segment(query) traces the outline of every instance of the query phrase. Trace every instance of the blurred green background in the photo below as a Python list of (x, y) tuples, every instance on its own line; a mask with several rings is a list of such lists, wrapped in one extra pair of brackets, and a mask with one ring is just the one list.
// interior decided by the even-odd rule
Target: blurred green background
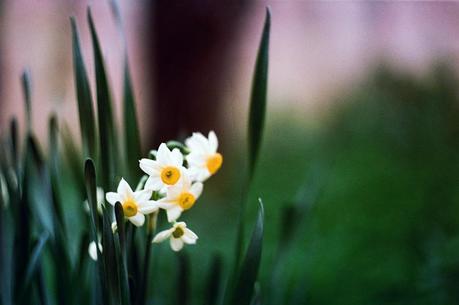
[[(319, 125), (306, 128), (287, 113), (270, 114), (260, 161), (249, 201), (249, 221), (254, 219), (257, 195), (264, 199), (266, 214), (266, 230), (263, 260), (260, 279), (266, 303), (281, 300), (280, 304), (455, 304), (459, 298), (458, 287), (459, 281), (459, 191), (457, 187), (459, 176), (459, 108), (456, 76), (446, 63), (440, 63), (422, 77), (402, 73), (383, 65), (370, 74), (365, 82), (348, 94), (344, 94), (332, 114), (327, 114)], [(237, 212), (241, 186), (241, 172), (245, 150), (225, 151), (225, 165), (221, 173), (207, 184), (204, 198), (188, 216), (201, 236), (198, 246), (190, 249), (194, 277), (199, 280), (206, 271), (207, 262), (217, 250), (228, 258), (232, 258)], [(295, 222), (295, 227), (288, 237), (282, 230), (284, 215), (289, 215), (285, 222)], [(278, 295), (281, 286), (289, 296)], [(288, 214), (291, 205), (298, 207)], [(281, 255), (277, 252), (280, 245), (283, 249)], [(279, 254), (284, 260), (276, 262)]]

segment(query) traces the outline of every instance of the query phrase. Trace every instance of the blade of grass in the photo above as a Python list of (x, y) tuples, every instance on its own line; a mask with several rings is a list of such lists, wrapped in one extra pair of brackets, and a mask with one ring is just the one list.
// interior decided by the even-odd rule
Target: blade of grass
[[(82, 194), (82, 195), (86, 193), (85, 184), (84, 171), (81, 166), (84, 162), (81, 156), (81, 154), (77, 146), (68, 126), (64, 124), (61, 129), (61, 137), (63, 144), (63, 155), (65, 156), (66, 166), (64, 166), (69, 168), (70, 174), (74, 181), (74, 185), (80, 189), (78, 193)], [(83, 200), (88, 197), (84, 196), (81, 199)]]
[(220, 255), (215, 255), (212, 260), (211, 266), (210, 266), (209, 270), (207, 283), (205, 291), (206, 291), (206, 304), (211, 305), (217, 305), (219, 300), (221, 289), (222, 263), (222, 259)]
[(261, 199), (259, 199), (259, 207), (257, 219), (247, 251), (244, 260), (240, 269), (232, 292), (230, 304), (237, 305), (249, 305), (252, 299), (254, 290), (254, 286), (256, 281), (261, 260), (263, 236), (264, 211)]
[(249, 128), (248, 132), (249, 144), (249, 176), (252, 177), (254, 172), (261, 144), (264, 126), (266, 107), (267, 93), (268, 71), (269, 38), (270, 34), (271, 16), (270, 9), (266, 8), (266, 16), (261, 41), (259, 47), (255, 66), (255, 70), (252, 85), (249, 120)]
[(11, 152), (13, 166), (16, 172), (17, 175), (18, 173), (18, 160), (19, 156), (18, 137), (19, 139), (18, 132), (18, 124), (17, 119), (18, 118), (14, 117), (13, 118), (10, 122), (10, 132)]
[[(85, 166), (85, 181), (86, 193), (90, 208), (90, 212), (91, 240), (96, 242), (97, 245), (99, 241), (98, 238), (98, 233), (100, 230), (98, 227), (97, 205), (96, 184), (96, 173), (93, 161), (90, 159), (86, 159)], [(98, 251), (98, 255), (100, 255), (99, 250)]]
[(110, 5), (112, 14), (116, 23), (119, 35), (123, 43), (124, 51), (123, 91), (123, 120), (124, 136), (125, 154), (127, 165), (126, 172), (130, 181), (135, 181), (139, 179), (140, 175), (137, 169), (138, 165), (138, 161), (141, 157), (141, 145), (138, 126), (138, 122), (136, 114), (135, 100), (133, 90), (129, 66), (126, 41), (123, 23), (119, 1), (115, 0), (111, 0)]
[[(13, 273), (14, 268), (13, 265), (13, 250), (14, 226), (12, 222), (13, 218), (11, 214), (11, 210), (6, 207), (6, 204), (11, 204), (11, 202), (3, 202), (3, 196), (0, 196), (0, 270), (2, 270), (2, 276), (0, 276), (0, 303), (6, 305), (13, 305), (12, 293)], [(0, 192), (5, 191), (1, 188), (7, 187), (5, 185), (0, 183)]]
[(64, 221), (63, 216), (62, 208), (60, 204), (59, 183), (58, 185), (60, 175), (59, 174), (59, 163), (58, 132), (58, 128), (57, 117), (54, 115), (52, 115), (49, 122), (49, 165), (51, 180), (52, 194), (56, 218), (56, 222), (59, 226), (59, 230), (65, 231)]
[(55, 237), (54, 227), (55, 229), (54, 218), (53, 201), (51, 191), (51, 183), (49, 173), (44, 163), (44, 159), (42, 153), (41, 153), (36, 140), (32, 135), (28, 135), (28, 147), (26, 167), (24, 176), (28, 176), (28, 183), (25, 189), (27, 193), (27, 197), (30, 202), (30, 206), (34, 216), (36, 216), (41, 226), (50, 234), (53, 240)]
[(75, 87), (77, 98), (79, 115), (80, 129), (82, 140), (84, 158), (88, 157), (95, 158), (97, 149), (96, 142), (96, 128), (94, 112), (93, 108), (91, 91), (83, 56), (81, 49), (79, 34), (75, 18), (71, 16), (72, 40), (73, 60), (73, 64), (75, 83)]
[(23, 286), (23, 293), (27, 293), (28, 288), (31, 283), (31, 281), (37, 270), (38, 266), (41, 262), (40, 261), (42, 253), (47, 242), (50, 236), (48, 232), (44, 231), (41, 235), (32, 251), (29, 263), (28, 264), (26, 271), (25, 278), (22, 284)]
[(104, 190), (109, 190), (115, 188), (115, 162), (117, 158), (115, 154), (118, 150), (117, 148), (115, 128), (113, 118), (112, 103), (105, 66), (99, 41), (90, 9), (88, 7), (87, 15), (93, 46), (94, 59), (96, 79), (97, 99), (97, 107), (99, 127), (100, 155), (102, 174), (102, 183)]
[[(99, 243), (98, 232), (100, 231), (99, 226), (97, 212), (96, 179), (96, 171), (92, 159), (86, 159), (84, 172), (85, 180), (86, 195), (89, 203), (90, 209), (90, 226), (91, 240), (95, 242), (97, 246)], [(109, 302), (108, 295), (108, 285), (106, 279), (106, 270), (104, 261), (105, 259), (100, 250), (99, 247), (96, 247), (98, 260), (97, 263), (97, 271), (96, 276), (99, 283), (102, 291), (101, 296), (103, 301)]]
[(124, 218), (124, 214), (122, 206), (119, 201), (115, 205), (115, 213), (118, 232), (118, 239), (120, 259), (120, 282), (122, 297), (122, 304), (129, 305), (130, 303), (130, 297), (128, 275), (127, 269), (126, 252), (126, 235)]
[[(252, 86), (248, 127), (249, 151), (249, 170), (248, 175), (242, 186), (242, 197), (239, 214), (238, 223), (238, 227), (236, 235), (235, 258), (233, 272), (235, 272), (239, 267), (243, 249), (245, 226), (245, 214), (247, 198), (254, 173), (261, 143), (264, 125), (266, 109), (267, 85), (268, 77), (269, 43), (271, 20), (271, 15), (270, 8), (267, 7), (263, 30), (256, 60)], [(234, 279), (234, 274), (230, 278), (230, 284)]]
[(123, 109), (124, 140), (127, 164), (128, 169), (127, 172), (131, 181), (135, 181), (139, 179), (141, 174), (138, 170), (138, 161), (141, 157), (141, 149), (140, 138), (137, 120), (135, 102), (127, 56), (125, 57), (124, 72), (124, 86)]
[(23, 88), (25, 106), (26, 114), (26, 122), (27, 130), (30, 131), (32, 130), (32, 115), (31, 94), (31, 80), (30, 73), (28, 70), (24, 70), (21, 76), (21, 80)]

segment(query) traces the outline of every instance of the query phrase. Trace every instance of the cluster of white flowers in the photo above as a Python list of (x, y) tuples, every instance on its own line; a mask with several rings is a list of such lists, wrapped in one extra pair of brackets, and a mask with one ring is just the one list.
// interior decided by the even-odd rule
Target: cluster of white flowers
[[(218, 142), (215, 132), (211, 131), (207, 138), (201, 133), (194, 133), (186, 140), (182, 150), (175, 148), (171, 149), (163, 142), (154, 153), (156, 159), (140, 159), (139, 164), (140, 168), (148, 177), (142, 189), (134, 191), (122, 177), (116, 192), (108, 192), (105, 196), (106, 201), (113, 205), (120, 201), (123, 208), (124, 216), (133, 224), (138, 227), (143, 225), (145, 221), (145, 215), (156, 212), (161, 209), (166, 211), (168, 221), (173, 227), (158, 233), (151, 242), (158, 243), (170, 238), (170, 246), (175, 251), (181, 250), (185, 244), (195, 244), (198, 236), (189, 229), (185, 222), (176, 222), (182, 213), (193, 207), (203, 190), (203, 182), (218, 171), (222, 164), (223, 158), (221, 154), (217, 152)], [(97, 252), (95, 243), (91, 243), (90, 247), (91, 257)]]

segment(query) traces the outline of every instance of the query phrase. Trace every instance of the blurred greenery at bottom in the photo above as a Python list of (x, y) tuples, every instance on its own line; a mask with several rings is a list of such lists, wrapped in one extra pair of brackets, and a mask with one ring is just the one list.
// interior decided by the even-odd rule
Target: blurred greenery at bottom
[[(458, 304), (459, 297), (459, 108), (457, 87), (459, 83), (447, 65), (439, 64), (422, 77), (402, 73), (384, 66), (379, 67), (365, 82), (335, 101), (333, 111), (320, 119), (318, 124), (308, 123), (309, 118), (294, 121), (287, 115), (270, 113), (261, 157), (250, 198), (248, 219), (253, 221), (256, 209), (256, 197), (263, 196), (266, 209), (265, 244), (260, 279), (264, 304)], [(243, 151), (226, 153), (225, 167), (221, 175), (207, 186), (209, 193), (193, 213), (198, 232), (204, 232), (196, 249), (190, 249), (193, 277), (201, 277), (206, 270), (205, 265), (215, 251), (221, 251), (230, 259), (233, 254), (237, 200), (241, 184), (228, 186), (226, 181), (238, 181)], [(281, 235), (281, 219), (284, 208), (293, 203), (306, 206), (303, 217), (288, 220), (298, 222), (298, 229), (294, 230), (289, 249), (285, 249), (283, 262), (276, 266), (276, 253), (279, 241), (289, 237)], [(272, 277), (273, 268), (277, 268), (278, 277)], [(219, 188), (225, 190), (217, 194), (211, 191)]]
[[(383, 66), (375, 70), (364, 83), (354, 87), (332, 103), (332, 111), (315, 118), (270, 112), (260, 159), (248, 201), (246, 240), (255, 218), (258, 196), (262, 197), (265, 205), (265, 232), (262, 264), (259, 278), (262, 304), (344, 304), (436, 304), (458, 304), (459, 295), (459, 108), (457, 87), (459, 83), (446, 64), (439, 64), (424, 76), (404, 74)], [(225, 162), (220, 174), (207, 183), (203, 198), (184, 219), (192, 219), (193, 229), (200, 237), (197, 245), (186, 249), (191, 267), (189, 304), (205, 304), (207, 282), (212, 281), (211, 264), (217, 255), (224, 255), (223, 271), (227, 276), (233, 258), (239, 205), (244, 182), (245, 152), (241, 139), (226, 137)], [(149, 291), (153, 304), (172, 304), (176, 301), (169, 298), (177, 289), (179, 254), (172, 253), (166, 245), (153, 245), (152, 252), (153, 261)], [(66, 202), (65, 217), (66, 231), (78, 236), (85, 228), (81, 228), (85, 215), (80, 202)], [(60, 183), (68, 188), (63, 192), (71, 201), (80, 190), (71, 189), (70, 174), (64, 174)], [(76, 260), (80, 251), (78, 241), (74, 239), (71, 246), (72, 259)], [(45, 275), (51, 278), (52, 263), (48, 254), (44, 262)]]

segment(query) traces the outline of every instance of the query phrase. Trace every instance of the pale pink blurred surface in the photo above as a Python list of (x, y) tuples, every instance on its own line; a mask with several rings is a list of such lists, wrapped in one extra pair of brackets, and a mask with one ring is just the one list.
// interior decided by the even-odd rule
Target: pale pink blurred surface
[[(331, 106), (326, 102), (349, 91), (382, 59), (400, 69), (404, 69), (422, 75), (438, 57), (449, 56), (453, 65), (457, 65), (459, 50), (459, 4), (443, 2), (414, 3), (410, 2), (323, 2), (289, 1), (255, 1), (248, 9), (235, 54), (226, 60), (234, 62), (222, 89), (222, 96), (227, 124), (237, 130), (243, 129), (249, 95), (253, 66), (264, 16), (264, 6), (270, 4), (272, 13), (272, 28), (269, 77), (269, 110), (274, 111), (293, 108), (298, 119)], [(121, 71), (123, 52), (122, 42), (111, 14), (108, 1), (5, 1), (1, 21), (1, 30), (3, 89), (0, 95), (4, 105), (0, 114), (0, 126), (3, 131), (9, 117), (14, 114), (23, 119), (22, 96), (19, 79), (23, 67), (29, 67), (33, 75), (34, 125), (37, 133), (44, 136), (46, 129), (46, 120), (50, 112), (56, 112), (72, 126), (78, 128), (72, 70), (70, 30), (68, 17), (73, 14), (77, 17), (90, 76), (93, 81), (92, 57), (85, 13), (87, 3), (91, 4), (100, 36), (119, 117), (122, 77)], [(130, 58), (143, 136), (150, 134), (146, 123), (150, 118), (145, 110), (152, 95), (150, 73), (144, 70), (144, 60), (151, 60), (151, 55), (145, 53), (143, 46), (147, 29), (142, 21), (146, 1), (120, 1), (127, 37)]]

